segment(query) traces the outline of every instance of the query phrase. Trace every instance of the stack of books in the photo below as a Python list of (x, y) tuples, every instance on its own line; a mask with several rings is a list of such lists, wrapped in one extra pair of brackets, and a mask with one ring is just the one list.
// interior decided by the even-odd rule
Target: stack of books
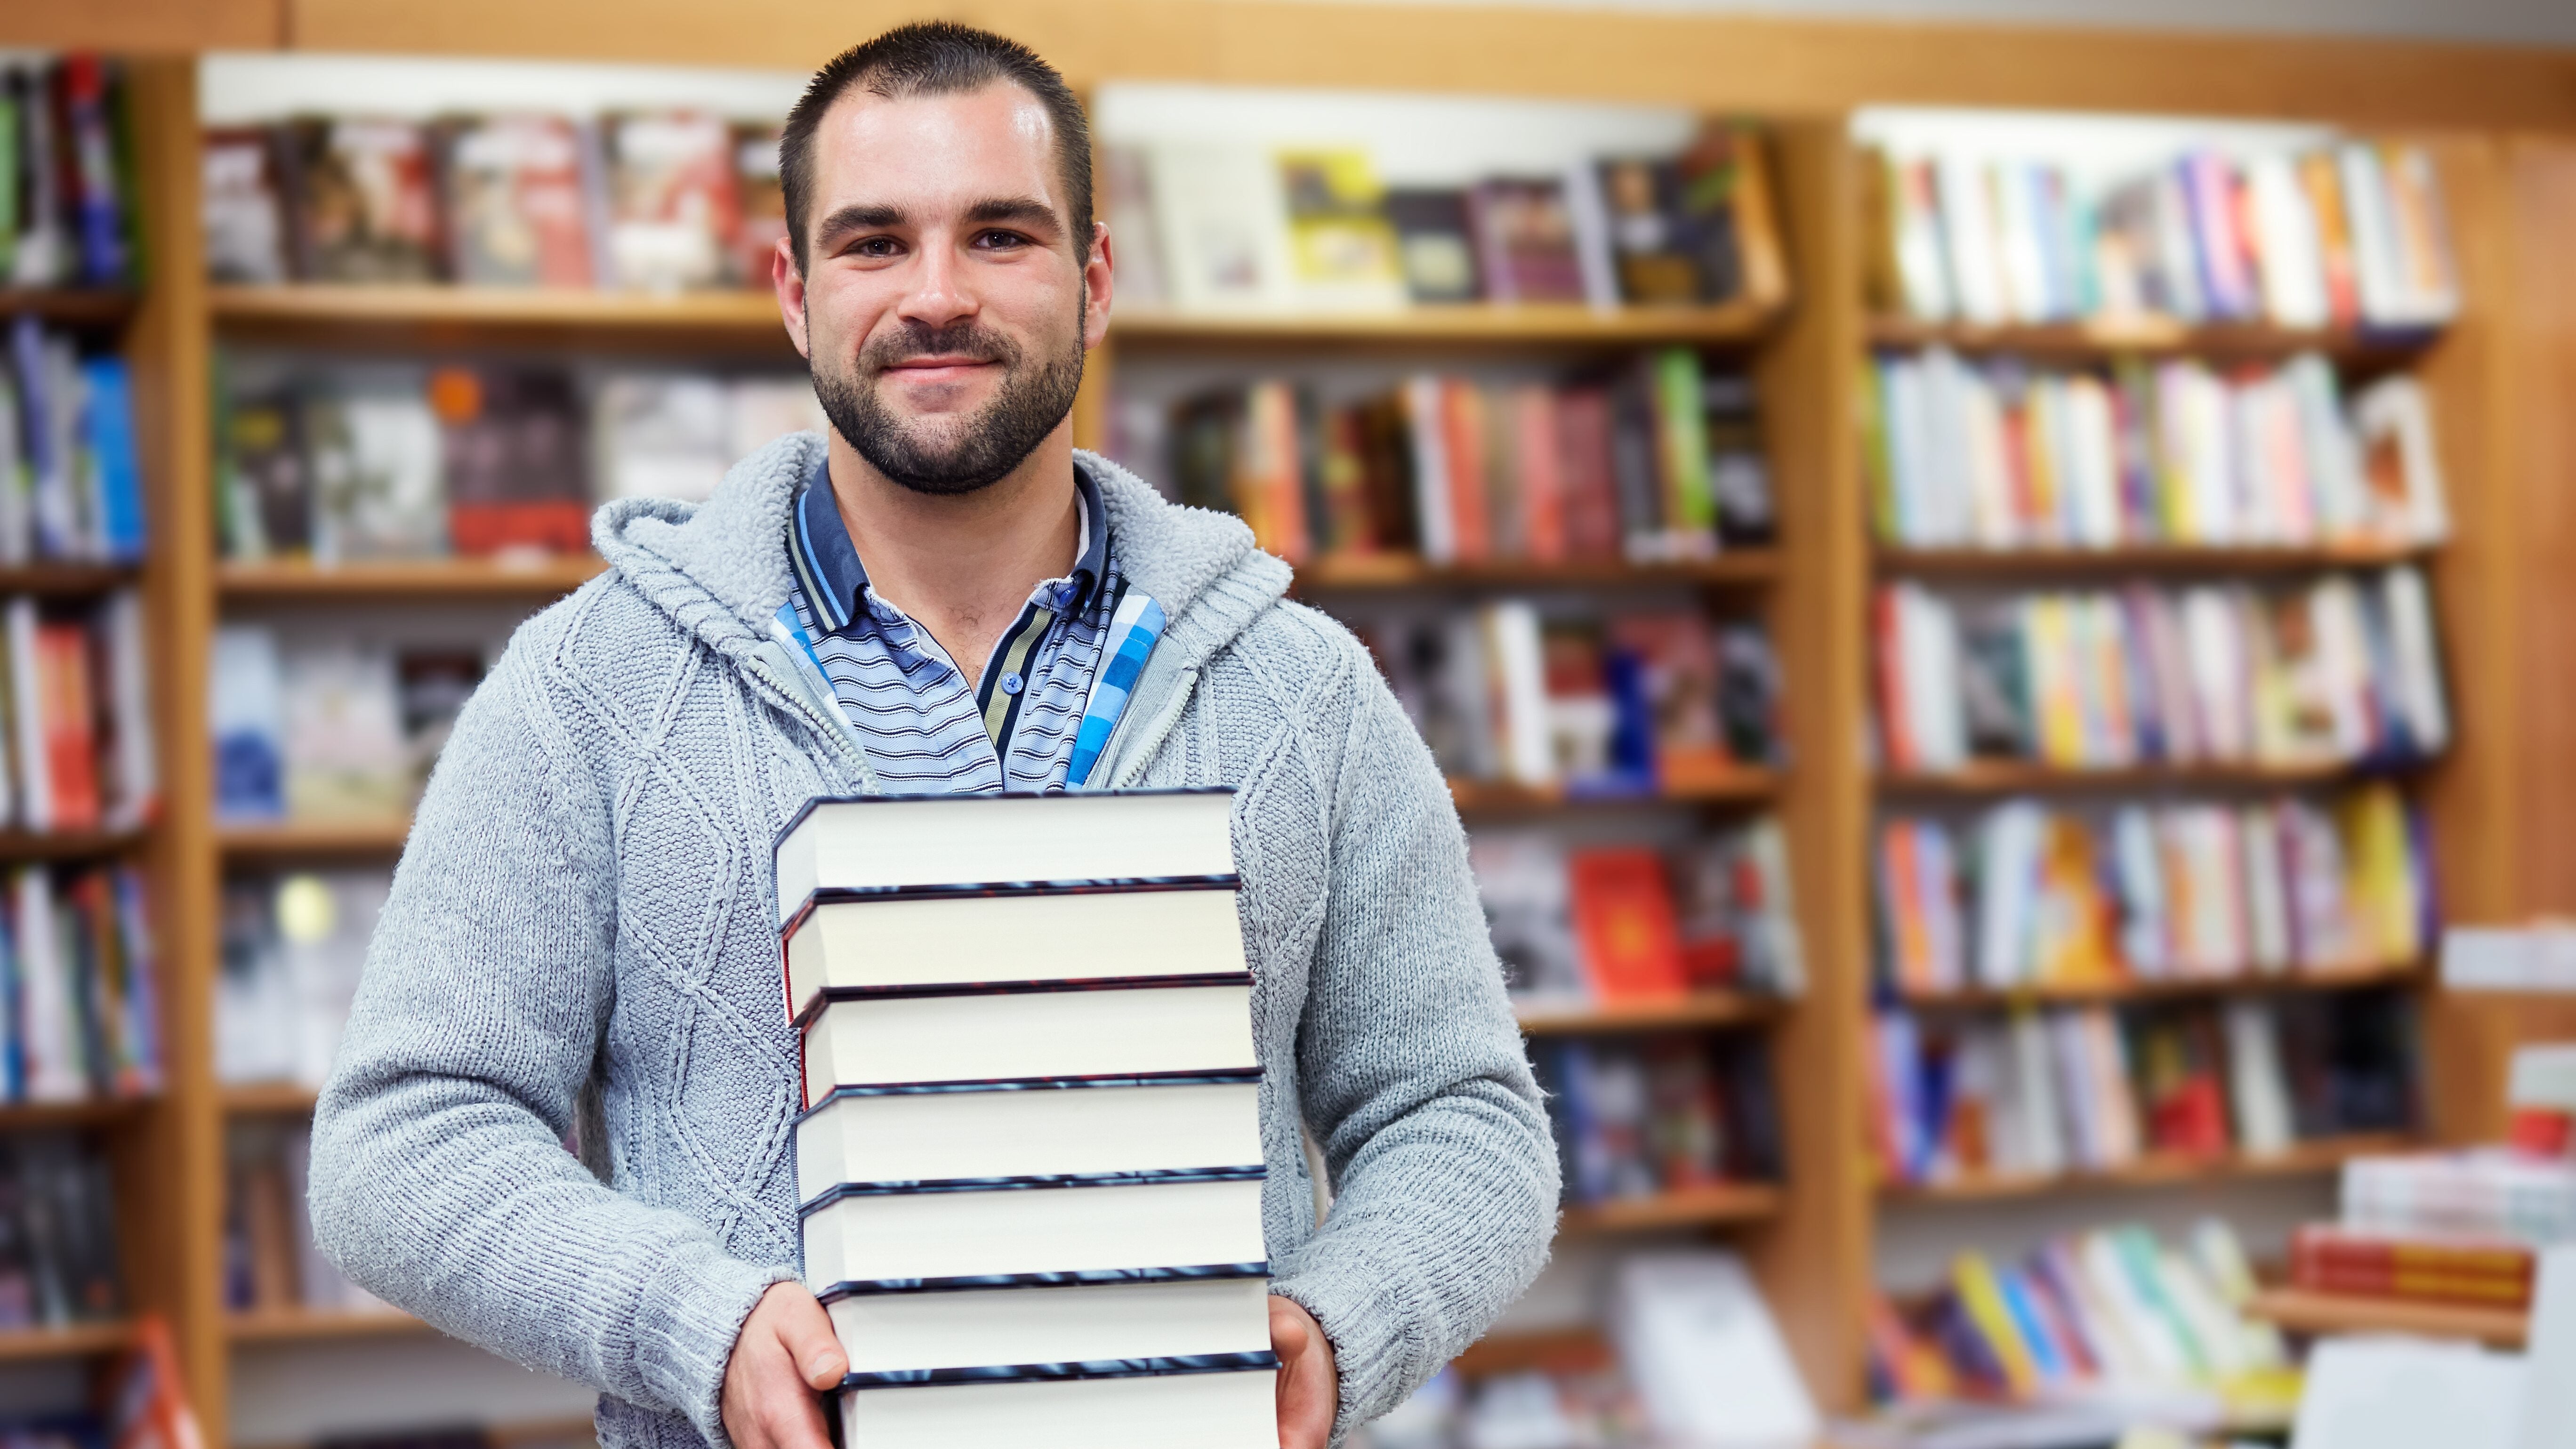
[(851, 1366), (838, 1400), (843, 1443), (1126, 1445), (1148, 1426), (1180, 1443), (1274, 1443), (1275, 1356), (1269, 1346), (1258, 1085), (1228, 822), (1231, 791), (827, 799), (808, 804), (781, 835), (776, 857), (787, 1010), (800, 1032), (806, 1109), (795, 1127), (805, 1281), (826, 1306)]

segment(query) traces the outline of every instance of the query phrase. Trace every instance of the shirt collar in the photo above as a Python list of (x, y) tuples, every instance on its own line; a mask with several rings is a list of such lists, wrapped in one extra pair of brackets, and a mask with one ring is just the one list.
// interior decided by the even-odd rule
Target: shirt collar
[[(808, 597), (821, 614), (828, 633), (848, 628), (864, 602), (868, 578), (840, 514), (828, 477), (828, 455), (814, 467), (791, 513), (790, 563)], [(1077, 558), (1069, 576), (1073, 595), (1060, 612), (1072, 613), (1088, 603), (1105, 575), (1108, 546), (1106, 514), (1098, 484), (1078, 457), (1073, 466), (1077, 500)]]

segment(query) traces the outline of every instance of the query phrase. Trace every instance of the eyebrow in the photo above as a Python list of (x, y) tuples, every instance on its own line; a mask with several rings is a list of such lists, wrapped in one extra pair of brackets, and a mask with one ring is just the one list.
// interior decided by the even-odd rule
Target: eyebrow
[[(1062, 229), (1053, 208), (1034, 196), (986, 198), (967, 206), (963, 219), (969, 226), (1008, 225), (1052, 236)], [(896, 228), (905, 225), (909, 217), (903, 208), (885, 203), (852, 203), (830, 212), (815, 229), (816, 239), (835, 238), (853, 232)]]

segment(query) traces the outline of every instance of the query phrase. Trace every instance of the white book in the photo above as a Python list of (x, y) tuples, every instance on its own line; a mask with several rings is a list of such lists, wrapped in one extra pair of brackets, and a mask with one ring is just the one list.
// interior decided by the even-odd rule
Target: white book
[(1994, 326), (2011, 320), (2004, 285), (1988, 164), (1975, 158), (1949, 154), (1937, 162), (1941, 214), (1952, 273), (1952, 289), (1960, 318), (1973, 325)]
[(1895, 230), (1898, 270), (1908, 314), (1923, 321), (1947, 321), (1954, 311), (1950, 275), (1937, 201), (1929, 179), (1929, 166), (1921, 161), (1890, 156), (1887, 160), (1889, 193)]
[(2315, 666), (2322, 683), (2333, 756), (2343, 760), (2359, 759), (2370, 750), (2373, 741), (2371, 657), (2359, 590), (2351, 576), (2337, 575), (2321, 580), (2306, 600), (2315, 653)]
[(1287, 211), (1274, 160), (1263, 150), (1248, 146), (1178, 142), (1153, 145), (1149, 152), (1149, 174), (1160, 231), (1160, 251), (1173, 305), (1187, 312), (1277, 311), (1293, 305), (1295, 288), (1287, 238)]
[[(137, 593), (129, 587), (109, 596), (103, 614), (108, 676), (105, 682), (115, 727), (116, 772), (121, 793), (107, 804), (110, 828), (131, 828), (151, 815), (158, 800), (159, 782), (148, 686), (148, 671), (141, 604)], [(6, 798), (5, 771), (0, 771), (0, 798)]]
[(1970, 542), (1975, 535), (1974, 485), (1966, 433), (1967, 391), (1982, 383), (1954, 352), (1936, 346), (1923, 355), (1915, 399), (1921, 422), (1915, 434), (1921, 445), (1925, 532), (1916, 542), (1929, 547), (1956, 546)]
[(2393, 211), (2379, 157), (2366, 143), (2347, 143), (2336, 151), (2342, 181), (2362, 313), (2368, 323), (2399, 328), (2428, 320), (2415, 314), (2406, 284)]
[(1982, 373), (1962, 368), (1953, 395), (1960, 406), (1958, 424), (1964, 449), (1960, 460), (1968, 487), (1969, 511), (1976, 543), (1985, 548), (2010, 549), (2025, 543), (2007, 455), (2006, 427), (2001, 399), (1992, 380)]
[(1456, 527), (1450, 508), (1449, 479), (1444, 412), (1443, 382), (1436, 375), (1422, 374), (1406, 379), (1401, 393), (1411, 455), (1419, 544), (1426, 563), (1447, 564), (1456, 558)]
[[(789, 931), (785, 944), (788, 1011), (792, 1020), (808, 1012), (828, 989), (859, 995), (874, 989), (1045, 979), (1115, 980), (1242, 972), (1247, 969), (1234, 891), (1221, 885), (1178, 889), (995, 891), (975, 894), (890, 896), (826, 901), (805, 912)], [(1041, 954), (1019, 948), (1030, 940), (1048, 943)]]
[(1823, 1432), (1820, 1415), (1787, 1351), (1767, 1306), (1738, 1256), (1722, 1250), (1672, 1250), (1631, 1255), (1619, 1263), (1611, 1290), (1610, 1331), (1658, 1440), (1712, 1449), (1761, 1449), (1812, 1444)]
[(2422, 576), (2411, 564), (2390, 569), (2381, 578), (2380, 589), (2396, 676), (2393, 693), (2405, 718), (2411, 745), (2421, 755), (2435, 755), (2447, 746), (2449, 729), (2438, 644), (2428, 592)]
[(2023, 982), (2029, 971), (2029, 945), (2042, 839), (2046, 829), (2045, 811), (2032, 801), (2016, 800), (1997, 807), (1987, 816), (1979, 833), (1980, 894), (1976, 941), (1976, 985), (1988, 989), (2004, 989)]
[(939, 1445), (941, 1449), (1024, 1449), (1041, 1443), (1051, 1449), (1272, 1449), (1277, 1443), (1275, 1370), (921, 1386), (845, 1391), (839, 1401), (843, 1443), (850, 1445)]
[(837, 1296), (825, 1305), (856, 1382), (891, 1387), (948, 1369), (1055, 1369), (1076, 1365), (1194, 1361), (1267, 1368), (1271, 1363), (1266, 1278), (1251, 1275), (1004, 1288), (989, 1290), (855, 1293)]
[(2112, 820), (2113, 867), (2127, 914), (2120, 924), (2119, 941), (2122, 957), (2142, 979), (2160, 979), (2172, 973), (2171, 953), (2167, 933), (2167, 891), (2153, 821), (2144, 806), (2122, 805)]
[(2359, 453), (2369, 462), (2361, 477), (2373, 531), (2407, 545), (2438, 543), (2449, 534), (2444, 485), (2428, 399), (2420, 383), (2412, 376), (2396, 376), (2373, 385), (2354, 399), (2353, 410)]
[(2252, 1156), (2270, 1156), (2287, 1150), (2295, 1139), (2275, 1020), (2268, 1002), (2239, 1000), (2227, 1004), (2224, 1020), (2228, 1059), (2227, 1077), (2238, 1149)]
[(2046, 1020), (2037, 1010), (2015, 1011), (2008, 1027), (2013, 1079), (2021, 1099), (2019, 1111), (2024, 1135), (2022, 1151), (2028, 1171), (2052, 1177), (2066, 1170), (2067, 1116), (2051, 1061)]
[(1257, 1172), (1247, 1176), (1110, 1186), (1056, 1187), (984, 1191), (890, 1192), (829, 1198), (804, 1210), (804, 1270), (807, 1286), (820, 1295), (842, 1284), (878, 1285), (950, 1280), (946, 1286), (1003, 1286), (1013, 1280), (1049, 1281), (1057, 1275), (1264, 1263), (1260, 1178)]
[(2036, 323), (2055, 320), (2040, 209), (2038, 166), (2027, 162), (1999, 161), (1988, 167), (1988, 180), (1995, 199), (1995, 214), (2007, 309), (2017, 322)]
[(818, 1103), (836, 1087), (1076, 1077), (1118, 1077), (1248, 1069), (1257, 1066), (1250, 1030), (1250, 983), (1201, 985), (1112, 990), (1046, 990), (830, 1002), (815, 1016), (802, 1037), (807, 1100)]
[(1615, 266), (1608, 206), (1602, 191), (1599, 167), (1587, 158), (1570, 163), (1561, 174), (1562, 190), (1572, 228), (1578, 267), (1587, 304), (1595, 309), (1614, 310), (1621, 306), (1622, 294)]
[(2112, 548), (2121, 541), (2122, 521), (2117, 434), (2110, 391), (2098, 377), (2079, 375), (2067, 379), (2057, 391), (2061, 395), (2068, 464), (2064, 480), (2068, 489), (2070, 541), (2088, 548)]
[(2303, 451), (2309, 468), (2310, 502), (2316, 534), (2327, 541), (2341, 541), (2365, 529), (2369, 516), (2356, 441), (2343, 410), (2333, 367), (2317, 354), (2304, 352), (2287, 363), (2280, 377), (2293, 393), (2299, 415)]
[(21, 595), (8, 601), (6, 617), (10, 719), (17, 770), (17, 822), (23, 829), (40, 832), (52, 829), (54, 818), (41, 703), (44, 697), (37, 648), (38, 616), (34, 599)]
[(1546, 786), (1555, 778), (1555, 762), (1548, 729), (1548, 709), (1539, 622), (1535, 608), (1526, 600), (1497, 601), (1483, 611), (1485, 649), (1498, 706), (1496, 723), (1503, 775), (1514, 782), (1532, 786)]
[(1245, 1070), (1226, 1077), (1111, 1083), (1084, 1081), (1043, 1088), (882, 1092), (845, 1088), (819, 1102), (794, 1128), (799, 1201), (808, 1203), (839, 1184), (987, 1180), (1258, 1165), (1264, 1161), (1258, 1110), (1259, 1074)]
[(74, 1101), (88, 1096), (88, 1079), (83, 1060), (70, 962), (65, 959), (49, 871), (41, 865), (22, 866), (15, 877), (16, 909), (15, 929), (21, 999), (26, 1098), (36, 1102)]
[(810, 801), (782, 832), (776, 854), (779, 921), (784, 926), (820, 892), (862, 895), (1007, 882), (1198, 881), (1215, 884), (1233, 876), (1230, 831), (1231, 790), (1174, 790), (978, 796), (871, 796)]
[(2184, 651), (2192, 681), (2200, 737), (2206, 758), (2223, 761), (2246, 760), (2252, 752), (2249, 663), (2240, 614), (2227, 590), (2208, 586), (2189, 589), (2182, 599), (2181, 617)]
[(2260, 278), (2265, 308), (2273, 322), (2284, 327), (2315, 328), (2327, 325), (2329, 308), (2317, 219), (2297, 178), (2295, 158), (2276, 152), (2255, 156), (2246, 163), (2244, 173), (2252, 205), (2250, 209), (2260, 262)]
[(2290, 969), (2293, 951), (2287, 884), (2284, 875), (2284, 845), (2276, 814), (2270, 807), (2258, 805), (2244, 808), (2237, 817), (2241, 846), (2248, 958), (2254, 970), (2264, 975), (2278, 975)]

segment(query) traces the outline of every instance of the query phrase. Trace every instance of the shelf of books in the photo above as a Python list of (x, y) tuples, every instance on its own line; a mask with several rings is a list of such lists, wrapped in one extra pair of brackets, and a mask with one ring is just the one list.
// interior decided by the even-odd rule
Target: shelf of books
[(2504, 1349), (2521, 1349), (2529, 1334), (2529, 1310), (2521, 1308), (2494, 1308), (2463, 1304), (2365, 1297), (2285, 1288), (2266, 1290), (2252, 1299), (2248, 1310), (2256, 1317), (2291, 1332), (2312, 1335), (2349, 1334), (2406, 1334), (2432, 1338), (2473, 1340)]
[[(1078, 437), (1184, 503), (1233, 511), (1296, 570), (1295, 595), (1361, 638), (1452, 788), (1493, 935), (1560, 1141), (1566, 1243), (1536, 1301), (1590, 1305), (1582, 1332), (1502, 1330), (1400, 1412), (1432, 1442), (1502, 1442), (1551, 1413), (1621, 1439), (1694, 1351), (1643, 1330), (1741, 1304), (1777, 1323), (1746, 1379), (1905, 1443), (1978, 1415), (2105, 1401), (2185, 1405), (2202, 1428), (2280, 1411), (2229, 1396), (2288, 1372), (2280, 1336), (2389, 1323), (2385, 1305), (2273, 1288), (2279, 1212), (2428, 1137), (2426, 1024), (2439, 904), (2500, 898), (2466, 817), (2496, 802), (2498, 632), (2459, 617), (2465, 550), (2495, 545), (2489, 458), (2528, 399), (2482, 388), (2496, 171), (2468, 145), (2273, 124), (1904, 109), (1751, 120), (1719, 79), (1690, 106), (1099, 82), (1099, 206), (1121, 248), (1111, 346), (1094, 358)], [(125, 1347), (138, 1314), (168, 1313), (211, 1444), (307, 1440), (227, 1398), (242, 1364), (423, 1354), (428, 1333), (371, 1301), (309, 1247), (308, 1128), (428, 762), (515, 622), (597, 575), (587, 522), (604, 499), (704, 499), (736, 457), (821, 419), (763, 280), (782, 216), (770, 145), (800, 76), (621, 67), (243, 55), (98, 61), (0, 55), (0, 111), (131, 144), (72, 147), (0, 233), (0, 937), (22, 997), (0, 1080), (0, 1232), (0, 1358), (83, 1360)], [(2503, 1313), (2449, 1309), (2410, 1325), (2506, 1342)], [(1624, 73), (1562, 88), (1619, 98)], [(2170, 1343), (2137, 1362), (2089, 1345)]]

